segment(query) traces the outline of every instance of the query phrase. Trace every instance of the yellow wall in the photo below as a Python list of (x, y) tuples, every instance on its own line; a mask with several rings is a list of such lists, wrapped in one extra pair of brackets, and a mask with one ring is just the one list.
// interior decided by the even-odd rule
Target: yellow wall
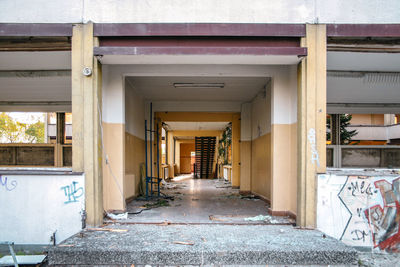
[(141, 175), (140, 172), (140, 164), (145, 163), (145, 141), (125, 131), (125, 173), (124, 186), (125, 190), (124, 191), (125, 199), (138, 195), (139, 191), (139, 183)]
[(271, 207), (273, 211), (285, 211), (289, 210), (296, 214), (297, 206), (297, 141), (297, 124), (272, 124), (272, 144), (273, 148), (272, 166), (272, 192)]
[(258, 195), (259, 195), (266, 199), (271, 200), (271, 135), (272, 134), (268, 133), (253, 140), (251, 146), (251, 191)]
[[(121, 123), (107, 123), (103, 122), (103, 136), (105, 152), (108, 158), (108, 165), (103, 158), (103, 203), (105, 211), (114, 210), (125, 210), (124, 187), (124, 181), (125, 169), (124, 165), (125, 135), (125, 125)], [(114, 178), (111, 176), (114, 175)]]
[(252, 142), (250, 141), (243, 141), (243, 139), (240, 143), (240, 168), (241, 172), (240, 181), (240, 191), (242, 192), (246, 192), (251, 191), (251, 173), (252, 165), (251, 167), (252, 153)]
[(191, 173), (191, 152), (194, 152), (195, 150), (195, 144), (193, 143), (183, 143), (181, 144), (180, 145), (180, 173)]

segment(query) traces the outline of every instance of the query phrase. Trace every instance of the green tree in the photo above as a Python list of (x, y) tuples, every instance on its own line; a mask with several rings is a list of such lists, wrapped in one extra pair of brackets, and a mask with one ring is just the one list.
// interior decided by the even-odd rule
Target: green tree
[(25, 131), (25, 133), (31, 143), (44, 143), (45, 135), (45, 127), (44, 122), (38, 121), (37, 122), (29, 125), (28, 126)]
[(25, 133), (25, 130), (27, 125), (24, 123), (17, 122), (12, 119), (7, 113), (3, 112), (1, 113), (0, 114), (0, 136), (1, 138), (5, 138), (8, 143), (15, 143), (20, 141), (23, 137)]
[[(352, 118), (352, 114), (340, 114), (339, 119), (340, 117), (340, 144), (342, 145), (347, 144), (351, 141), (353, 136), (357, 135), (357, 130), (350, 130), (352, 131), (347, 130), (347, 126), (349, 126)], [(328, 117), (327, 120), (327, 136), (326, 134), (327, 140), (331, 140), (331, 117)]]

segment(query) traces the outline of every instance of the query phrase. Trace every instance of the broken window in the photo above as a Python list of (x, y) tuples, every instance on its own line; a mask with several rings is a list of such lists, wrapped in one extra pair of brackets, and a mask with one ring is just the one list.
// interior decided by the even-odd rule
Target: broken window
[(64, 167), (72, 165), (72, 113), (23, 112), (0, 112), (0, 166), (41, 167)]

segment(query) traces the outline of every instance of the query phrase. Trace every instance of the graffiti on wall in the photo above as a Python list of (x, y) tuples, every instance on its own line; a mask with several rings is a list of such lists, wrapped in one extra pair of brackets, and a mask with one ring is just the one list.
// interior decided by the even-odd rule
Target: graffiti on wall
[(0, 175), (0, 186), (4, 188), (7, 191), (13, 191), (17, 186), (17, 181), (15, 180), (9, 179), (8, 177)]
[(66, 201), (64, 201), (65, 204), (74, 203), (74, 202), (78, 202), (78, 199), (83, 196), (83, 188), (81, 187), (77, 187), (78, 183), (79, 182), (74, 181), (69, 185), (68, 185), (61, 187), (61, 191), (62, 189), (66, 198)]
[(314, 128), (310, 128), (309, 132), (307, 137), (309, 141), (311, 149), (311, 160), (312, 164), (317, 164), (317, 166), (320, 166), (319, 160), (319, 156), (316, 144), (316, 133)]
[(400, 176), (359, 176), (351, 175), (347, 176), (327, 175), (319, 175), (319, 190), (322, 189), (318, 194), (318, 228), (339, 239), (351, 245), (358, 246), (371, 246), (380, 250), (393, 251), (400, 251)]

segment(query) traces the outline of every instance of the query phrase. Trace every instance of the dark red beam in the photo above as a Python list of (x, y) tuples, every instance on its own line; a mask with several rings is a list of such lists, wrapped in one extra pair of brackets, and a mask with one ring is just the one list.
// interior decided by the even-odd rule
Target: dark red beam
[(207, 46), (212, 47), (285, 47), (300, 47), (300, 38), (296, 37), (244, 37), (100, 37), (100, 46), (130, 46), (134, 47), (147, 46), (153, 47), (162, 46), (172, 47), (170, 46), (195, 47), (203, 47)]
[(307, 56), (307, 48), (299, 47), (94, 47), (94, 55), (286, 55)]
[(305, 24), (276, 24), (226, 23), (124, 23), (96, 23), (94, 26), (94, 35), (97, 36), (176, 36), (260, 36), (283, 37), (301, 37), (305, 36)]
[(400, 37), (400, 24), (327, 24), (327, 36), (330, 37)]
[(72, 24), (56, 23), (0, 23), (0, 36), (36, 36), (51, 37), (72, 36)]

